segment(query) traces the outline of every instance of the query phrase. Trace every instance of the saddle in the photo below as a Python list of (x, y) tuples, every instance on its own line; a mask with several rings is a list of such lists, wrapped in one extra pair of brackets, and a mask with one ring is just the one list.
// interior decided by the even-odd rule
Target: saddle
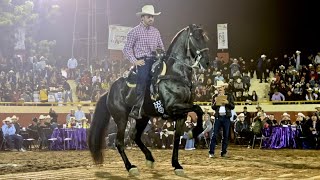
[[(150, 76), (151, 74), (151, 81), (149, 88), (146, 92), (149, 92), (150, 89), (150, 98), (154, 106), (155, 110), (165, 118), (165, 114), (163, 104), (161, 100), (162, 99), (159, 94), (159, 83), (161, 80), (160, 76), (161, 77), (165, 75), (167, 70), (167, 66), (165, 62), (161, 59), (160, 58), (152, 65)], [(136, 86), (137, 78), (137, 74), (136, 69), (134, 66), (130, 71), (126, 78), (126, 83), (127, 87), (131, 88), (135, 88)]]

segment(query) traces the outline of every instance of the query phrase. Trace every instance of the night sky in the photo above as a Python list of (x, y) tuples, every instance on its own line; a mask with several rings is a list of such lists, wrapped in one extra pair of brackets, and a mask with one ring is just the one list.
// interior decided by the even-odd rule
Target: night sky
[[(209, 43), (210, 49), (210, 53), (213, 57), (218, 52), (217, 45), (216, 24), (221, 23), (228, 23), (228, 27), (229, 49), (224, 51), (230, 53), (231, 57), (257, 58), (264, 53), (270, 57), (277, 56), (282, 56), (284, 52), (290, 54), (299, 49), (304, 55), (320, 51), (320, 29), (316, 27), (320, 18), (319, 11), (314, 1), (272, 0), (155, 0), (97, 0), (99, 14), (97, 16), (97, 31), (99, 40), (99, 56), (104, 57), (107, 51), (108, 23), (109, 18), (109, 24), (115, 24), (132, 27), (138, 24), (140, 19), (134, 13), (141, 11), (141, 7), (146, 4), (151, 4), (155, 6), (156, 12), (161, 11), (161, 15), (155, 18), (155, 26), (159, 29), (166, 47), (168, 47), (171, 40), (178, 31), (184, 27), (193, 23), (202, 25), (211, 39)], [(62, 15), (57, 20), (56, 24), (52, 25), (45, 23), (42, 26), (38, 35), (40, 39), (57, 39), (57, 44), (56, 52), (68, 58), (71, 54), (71, 50), (73, 25), (73, 18), (75, 6), (75, 0), (62, 1), (56, 0), (61, 8)], [(82, 37), (86, 37), (87, 33), (87, 17), (85, 11), (88, 6), (88, 0), (82, 1), (79, 7), (80, 11), (77, 24), (77, 36)], [(78, 43), (76, 51), (78, 55), (86, 56), (86, 50), (84, 42)]]

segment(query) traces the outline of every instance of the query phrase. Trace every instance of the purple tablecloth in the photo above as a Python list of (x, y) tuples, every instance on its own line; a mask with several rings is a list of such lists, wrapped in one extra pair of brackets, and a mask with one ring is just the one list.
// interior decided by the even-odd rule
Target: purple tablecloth
[[(50, 148), (53, 150), (63, 150), (64, 148), (69, 150), (72, 149), (83, 150), (88, 148), (87, 145), (87, 130), (89, 129), (77, 128), (60, 128), (62, 129), (55, 128), (51, 136), (51, 138), (57, 138), (57, 140), (52, 142), (51, 143)], [(65, 140), (66, 138), (70, 138), (72, 140)]]
[(278, 126), (280, 127), (272, 127), (271, 130), (272, 131), (271, 134), (268, 139), (264, 142), (266, 148), (277, 149), (289, 147), (292, 148), (297, 148), (296, 139), (299, 135), (300, 130), (299, 132), (296, 127), (287, 126), (289, 127), (284, 127)]

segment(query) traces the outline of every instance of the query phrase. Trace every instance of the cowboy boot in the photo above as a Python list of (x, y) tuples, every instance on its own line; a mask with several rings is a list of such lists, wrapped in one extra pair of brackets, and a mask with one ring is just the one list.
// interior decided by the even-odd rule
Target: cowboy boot
[(142, 108), (144, 100), (144, 93), (142, 93), (138, 95), (137, 94), (136, 103), (132, 108), (130, 114), (129, 112), (129, 117), (136, 119), (140, 119), (142, 118), (141, 115)]

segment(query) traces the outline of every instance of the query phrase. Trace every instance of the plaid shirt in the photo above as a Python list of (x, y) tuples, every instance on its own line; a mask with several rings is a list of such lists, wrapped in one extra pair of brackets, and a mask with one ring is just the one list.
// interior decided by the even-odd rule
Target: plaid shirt
[(162, 41), (161, 39), (160, 32), (154, 27), (150, 26), (146, 27), (141, 23), (139, 25), (135, 27), (129, 32), (127, 36), (127, 40), (123, 50), (124, 57), (130, 61), (130, 62), (134, 63), (137, 59), (145, 56), (150, 57), (152, 56), (152, 51), (154, 51), (158, 48), (160, 48), (164, 50), (164, 46)]

